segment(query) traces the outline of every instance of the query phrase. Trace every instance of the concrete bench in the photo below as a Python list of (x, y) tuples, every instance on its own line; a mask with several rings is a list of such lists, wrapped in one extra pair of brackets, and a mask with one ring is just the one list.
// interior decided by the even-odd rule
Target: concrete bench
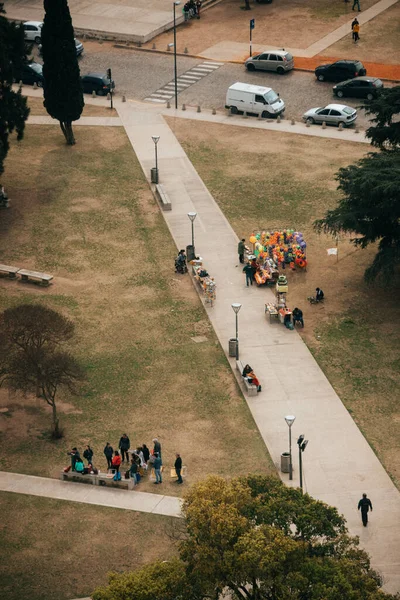
[(98, 485), (102, 486), (106, 486), (108, 485), (112, 487), (125, 488), (129, 490), (133, 489), (135, 485), (135, 480), (131, 478), (125, 480), (124, 473), (121, 473), (121, 480), (114, 481), (113, 477), (109, 477), (107, 473), (100, 473), (96, 476), (98, 483)]
[(16, 267), (0, 264), (0, 273), (4, 273), (4, 274), (8, 275), (8, 277), (13, 279), (16, 278), (16, 275), (20, 269), (18, 268), (20, 267)]
[(64, 481), (74, 481), (76, 482), (97, 485), (97, 475), (93, 474), (84, 474), (73, 471), (66, 472), (62, 471), (60, 475), (60, 479)]
[(49, 283), (53, 278), (53, 276), (45, 273), (28, 270), (24, 269), (20, 269), (17, 274), (21, 276), (22, 283), (23, 282), (28, 282), (30, 278), (31, 279), (36, 280), (40, 280), (43, 285), (49, 285)]
[(246, 390), (250, 396), (257, 395), (257, 386), (251, 383), (249, 383), (247, 379), (242, 376), (244, 366), (240, 360), (236, 360), (236, 367), (240, 374), (241, 379), (245, 386)]
[(155, 195), (164, 211), (171, 210), (172, 210), (172, 205), (170, 200), (164, 188), (161, 184), (156, 184), (155, 189)]

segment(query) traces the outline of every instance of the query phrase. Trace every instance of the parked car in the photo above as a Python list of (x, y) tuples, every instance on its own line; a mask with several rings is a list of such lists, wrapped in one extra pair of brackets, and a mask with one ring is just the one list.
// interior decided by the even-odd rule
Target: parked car
[(294, 68), (294, 60), (291, 54), (283, 49), (279, 50), (264, 50), (262, 53), (247, 59), (245, 63), (247, 70), (251, 71), (260, 70), (273, 71), (282, 74)]
[(272, 117), (276, 117), (285, 111), (285, 104), (275, 91), (268, 87), (264, 87), (237, 82), (229, 87), (227, 91), (226, 98), (225, 108), (230, 109), (232, 113), (244, 112), (258, 115), (264, 118)]
[(44, 22), (32, 21), (27, 22), (23, 23), (24, 33), (25, 40), (32, 41), (36, 42), (38, 45), (41, 41), (41, 30)]
[(98, 73), (90, 73), (86, 75), (81, 77), (82, 84), (84, 93), (92, 93), (94, 90), (98, 96), (107, 95), (111, 90), (115, 91), (115, 85), (114, 81), (109, 79), (106, 74)]
[(338, 104), (330, 104), (325, 107), (319, 107), (308, 110), (303, 116), (303, 120), (309, 124), (326, 122), (324, 123), (338, 126), (341, 122), (345, 127), (351, 124), (357, 119), (357, 110), (349, 106)]
[[(84, 49), (82, 42), (81, 42), (75, 38), (74, 39), (76, 49), (76, 53), (78, 57), (79, 56), (83, 53)], [(38, 45), (39, 55), (42, 55), (42, 44), (40, 44)]]
[(365, 76), (367, 72), (365, 68), (361, 62), (356, 60), (339, 60), (331, 64), (320, 65), (315, 70), (315, 74), (319, 82), (320, 81), (331, 81), (338, 82), (359, 76)]
[(26, 64), (22, 67), (22, 71), (17, 75), (16, 80), (18, 83), (21, 79), (24, 84), (32, 84), (36, 83), (38, 87), (42, 87), (44, 79), (43, 74), (43, 68), (41, 64), (40, 64), (33, 61)]
[(383, 82), (379, 79), (365, 76), (362, 76), (339, 83), (333, 87), (333, 92), (337, 97), (342, 98), (346, 96), (358, 98), (364, 98), (371, 100), (375, 97), (384, 86)]

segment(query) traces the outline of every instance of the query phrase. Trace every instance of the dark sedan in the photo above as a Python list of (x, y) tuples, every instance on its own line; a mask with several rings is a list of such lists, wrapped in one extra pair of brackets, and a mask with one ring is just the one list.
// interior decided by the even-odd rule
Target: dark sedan
[(318, 81), (328, 81), (339, 82), (360, 76), (365, 76), (367, 73), (365, 68), (361, 62), (356, 60), (339, 60), (334, 63), (322, 65), (318, 66), (314, 71)]
[(334, 95), (340, 98), (349, 97), (361, 98), (371, 100), (375, 97), (384, 86), (383, 82), (379, 79), (365, 76), (362, 76), (339, 83), (333, 87), (333, 91)]
[(18, 83), (20, 80), (25, 84), (32, 84), (36, 83), (38, 87), (42, 87), (44, 79), (43, 74), (43, 68), (41, 64), (40, 64), (33, 61), (23, 66), (22, 70), (16, 80)]
[(112, 88), (115, 92), (115, 85), (114, 81), (110, 81), (106, 74), (98, 73), (90, 73), (80, 78), (81, 80), (84, 93), (92, 93), (93, 91), (98, 95), (103, 96), (108, 94)]

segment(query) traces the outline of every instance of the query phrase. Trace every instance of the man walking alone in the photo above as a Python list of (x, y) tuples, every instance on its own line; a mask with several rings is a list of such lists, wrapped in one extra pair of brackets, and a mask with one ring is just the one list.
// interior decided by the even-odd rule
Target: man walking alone
[(176, 458), (174, 466), (177, 477), (178, 478), (177, 481), (178, 484), (182, 484), (183, 482), (181, 474), (182, 468), (182, 460), (179, 453), (176, 453)]
[(363, 526), (366, 527), (368, 523), (368, 513), (370, 508), (371, 512), (373, 510), (372, 505), (372, 504), (366, 493), (363, 493), (363, 495), (358, 504), (358, 510), (362, 509), (361, 510), (361, 514)]
[(239, 260), (242, 265), (244, 262), (245, 244), (245, 239), (242, 239), (238, 244), (238, 250)]

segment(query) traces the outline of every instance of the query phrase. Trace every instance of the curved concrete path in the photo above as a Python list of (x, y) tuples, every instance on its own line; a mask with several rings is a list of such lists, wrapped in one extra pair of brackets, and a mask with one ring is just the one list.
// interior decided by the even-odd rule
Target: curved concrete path
[[(337, 507), (346, 517), (351, 534), (360, 536), (362, 546), (370, 553), (374, 567), (383, 574), (387, 591), (400, 591), (400, 495), (389, 477), (297, 332), (288, 330), (278, 324), (270, 324), (264, 314), (264, 302), (273, 298), (272, 291), (244, 285), (244, 277), (237, 263), (237, 236), (202, 181), (177, 140), (156, 107), (147, 108), (133, 103), (120, 103), (116, 108), (147, 179), (154, 164), (154, 146), (151, 135), (159, 135), (158, 154), (160, 180), (172, 202), (172, 210), (163, 214), (177, 247), (185, 247), (190, 241), (190, 223), (186, 214), (194, 210), (198, 215), (195, 222), (196, 251), (204, 258), (204, 265), (217, 282), (217, 300), (214, 306), (205, 309), (223, 347), (227, 351), (228, 339), (235, 335), (232, 302), (240, 302), (242, 306), (239, 316), (240, 328), (240, 351), (242, 361), (251, 363), (263, 385), (263, 391), (255, 397), (246, 397), (250, 409), (275, 464), (279, 467), (280, 453), (288, 450), (288, 429), (283, 416), (294, 413), (293, 439), (303, 432), (310, 441), (304, 459), (306, 489), (311, 495)], [(357, 503), (363, 492), (368, 492), (374, 507), (368, 528), (363, 528), (357, 509)], [(299, 485), (297, 457), (294, 450), (294, 485)], [(228, 359), (236, 376), (234, 359)]]

